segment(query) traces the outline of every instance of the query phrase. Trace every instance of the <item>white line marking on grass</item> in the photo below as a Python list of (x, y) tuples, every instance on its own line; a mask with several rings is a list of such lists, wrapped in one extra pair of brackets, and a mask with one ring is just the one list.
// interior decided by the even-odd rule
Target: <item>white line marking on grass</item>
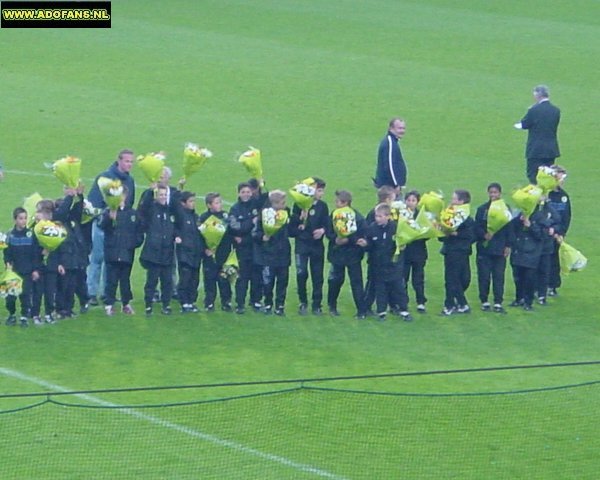
[[(337, 480), (347, 480), (346, 478), (309, 465), (299, 463), (277, 455), (268, 453), (231, 441), (227, 440), (181, 425), (129, 408), (117, 408), (120, 406), (91, 395), (83, 394), (74, 394), (72, 395), (97, 405), (114, 408), (117, 412), (129, 415), (152, 424), (164, 427), (210, 443), (283, 465), (294, 469), (321, 477)], [(5, 376), (37, 385), (56, 392), (68, 392), (73, 390), (11, 369), (0, 367), (0, 373)]]

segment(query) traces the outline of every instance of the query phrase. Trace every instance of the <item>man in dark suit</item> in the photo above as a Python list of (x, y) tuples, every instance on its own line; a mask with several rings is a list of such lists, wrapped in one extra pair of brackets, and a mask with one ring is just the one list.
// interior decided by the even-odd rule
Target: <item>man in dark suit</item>
[(526, 114), (520, 122), (513, 125), (519, 129), (528, 130), (528, 137), (525, 154), (527, 161), (527, 166), (526, 173), (529, 180), (532, 184), (536, 184), (536, 177), (538, 168), (543, 165), (552, 165), (557, 157), (561, 156), (560, 155), (557, 137), (557, 131), (560, 119), (560, 110), (549, 102), (549, 90), (547, 86), (543, 85), (539, 85), (534, 88), (533, 93), (536, 103), (530, 107)]
[(389, 123), (387, 134), (380, 143), (378, 150), (378, 159), (376, 173), (374, 180), (375, 187), (379, 188), (385, 185), (393, 187), (398, 195), (401, 193), (401, 189), (406, 185), (407, 169), (399, 145), (399, 140), (404, 136), (406, 128), (405, 121), (399, 118), (393, 118)]

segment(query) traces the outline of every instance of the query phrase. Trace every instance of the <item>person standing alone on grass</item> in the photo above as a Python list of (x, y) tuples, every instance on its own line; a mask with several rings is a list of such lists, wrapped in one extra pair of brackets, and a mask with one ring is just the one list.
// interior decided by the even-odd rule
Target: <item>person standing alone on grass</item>
[(375, 187), (390, 186), (394, 189), (397, 195), (401, 194), (402, 188), (406, 185), (407, 175), (407, 168), (400, 149), (399, 142), (404, 136), (406, 129), (406, 124), (404, 120), (399, 118), (394, 118), (389, 122), (387, 135), (380, 142), (378, 150), (377, 165), (374, 181)]
[(549, 90), (547, 86), (543, 85), (539, 85), (534, 88), (533, 93), (536, 103), (530, 107), (523, 119), (514, 125), (517, 129), (528, 130), (528, 136), (525, 153), (527, 161), (526, 173), (529, 180), (532, 184), (536, 184), (536, 177), (539, 166), (550, 165), (554, 164), (555, 159), (560, 156), (557, 135), (558, 126), (560, 121), (560, 109), (549, 102)]

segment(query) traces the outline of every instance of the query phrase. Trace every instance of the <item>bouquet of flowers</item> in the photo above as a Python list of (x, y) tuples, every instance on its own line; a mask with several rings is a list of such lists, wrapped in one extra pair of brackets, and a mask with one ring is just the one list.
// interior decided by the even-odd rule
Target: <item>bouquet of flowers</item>
[(513, 192), (512, 199), (517, 207), (521, 209), (525, 217), (529, 217), (533, 212), (538, 204), (543, 194), (542, 188), (536, 185), (526, 185), (528, 186), (518, 189)]
[(271, 236), (276, 234), (281, 228), (284, 225), (288, 222), (289, 217), (287, 209), (276, 210), (271, 207), (262, 210), (261, 214), (262, 224), (263, 230), (265, 234)]
[(205, 164), (207, 160), (213, 156), (212, 152), (206, 148), (203, 148), (196, 144), (189, 142), (185, 144), (183, 154), (183, 168), (184, 178), (188, 177), (199, 170)]
[(21, 277), (14, 272), (9, 267), (0, 277), (0, 298), (5, 298), (8, 296), (19, 296), (22, 292), (22, 288), (23, 282)]
[(57, 179), (66, 186), (70, 188), (77, 188), (79, 184), (80, 180), (81, 160), (77, 157), (71, 156), (67, 156), (58, 160), (51, 164), (45, 164), (46, 167), (51, 169)]
[(229, 255), (227, 259), (223, 265), (219, 274), (223, 278), (229, 280), (230, 284), (234, 284), (239, 274), (239, 264), (236, 251), (232, 250)]
[(0, 232), (0, 250), (3, 250), (7, 248), (8, 246), (8, 236), (6, 233), (2, 232)]
[(37, 210), (37, 204), (44, 198), (38, 193), (36, 192), (25, 198), (23, 203), (23, 207), (26, 211), (28, 216), (28, 223), (27, 225), (29, 229), (34, 225), (35, 221), (35, 214)]
[(561, 273), (566, 274), (570, 273), (570, 272), (582, 270), (587, 264), (587, 258), (579, 251), (564, 241), (561, 241), (559, 248), (559, 260)]
[(83, 201), (83, 209), (81, 223), (85, 224), (89, 222), (102, 213), (102, 209), (98, 208), (94, 208), (92, 204), (89, 200), (85, 199)]
[(120, 205), (122, 200), (122, 196), (124, 192), (123, 186), (120, 180), (116, 179), (112, 179), (105, 177), (100, 177), (98, 180), (98, 185), (104, 200), (104, 201), (110, 210), (117, 210)]
[(539, 167), (536, 176), (536, 181), (538, 186), (546, 193), (555, 189), (559, 184), (561, 179), (563, 179), (566, 175), (565, 170), (557, 165), (553, 165), (547, 166), (544, 165)]
[(494, 234), (497, 232), (510, 222), (513, 218), (512, 213), (507, 205), (502, 199), (491, 201), (488, 212), (487, 221), (487, 232)]
[(394, 238), (397, 246), (397, 254), (405, 246), (415, 240), (420, 239), (426, 232), (427, 234), (428, 227), (420, 225), (416, 220), (410, 219), (406, 219), (401, 217), (398, 222)]
[(400, 221), (401, 219), (412, 220), (413, 218), (413, 213), (409, 210), (404, 202), (400, 200), (397, 200), (391, 203), (391, 219), (395, 221)]
[(356, 214), (356, 212), (351, 208), (347, 206), (334, 210), (332, 213), (332, 220), (333, 228), (337, 236), (343, 238), (347, 237), (355, 233), (358, 229)]
[(420, 226), (424, 228), (421, 234), (415, 240), (435, 238), (443, 237), (444, 235), (442, 231), (439, 223), (434, 213), (430, 212), (423, 208), (419, 212), (415, 220)]
[(470, 204), (464, 204), (462, 205), (451, 205), (444, 209), (440, 214), (440, 223), (442, 230), (448, 233), (456, 231), (460, 226), (470, 215)]
[(210, 215), (198, 228), (205, 241), (206, 245), (209, 250), (216, 251), (222, 239), (226, 232), (226, 224), (222, 219), (214, 215)]
[(137, 158), (137, 163), (150, 183), (156, 183), (160, 178), (165, 165), (166, 155), (163, 151), (158, 152), (151, 152), (144, 155), (139, 155)]
[(290, 189), (289, 192), (294, 202), (300, 209), (305, 210), (310, 209), (313, 203), (316, 189), (315, 186), (315, 182), (313, 178), (309, 177), (299, 182)]
[(50, 220), (41, 220), (34, 226), (34, 232), (39, 244), (45, 249), (51, 252), (57, 249), (67, 237), (67, 231), (63, 225), (59, 222), (55, 222)]
[(263, 171), (262, 167), (261, 154), (260, 150), (250, 146), (248, 150), (241, 154), (238, 160), (241, 164), (245, 166), (251, 178), (254, 178), (258, 180), (263, 180)]
[(434, 214), (436, 219), (438, 219), (441, 213), (444, 208), (444, 199), (442, 193), (438, 192), (430, 191), (431, 192), (424, 193), (421, 197), (418, 204), (418, 208)]

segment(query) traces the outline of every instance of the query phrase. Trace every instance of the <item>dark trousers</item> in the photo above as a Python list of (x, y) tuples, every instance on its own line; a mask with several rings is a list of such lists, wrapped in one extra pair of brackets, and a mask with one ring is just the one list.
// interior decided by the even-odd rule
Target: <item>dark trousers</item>
[(219, 291), (222, 306), (230, 304), (232, 295), (231, 290), (231, 286), (228, 280), (219, 275), (222, 266), (217, 264), (213, 256), (204, 258), (202, 268), (203, 272), (205, 296), (204, 303), (205, 307), (212, 305), (214, 305), (217, 294), (217, 286)]
[(105, 268), (106, 272), (105, 304), (111, 306), (115, 304), (117, 286), (120, 286), (121, 301), (123, 306), (129, 304), (133, 297), (131, 290), (130, 278), (132, 269), (132, 264), (123, 262), (106, 262)]
[(265, 306), (273, 306), (273, 293), (275, 289), (275, 308), (283, 308), (285, 305), (286, 294), (289, 281), (289, 267), (287, 266), (274, 267), (270, 266), (263, 266), (262, 271), (264, 298), (264, 302)]
[(560, 287), (561, 285), (560, 263), (559, 256), (559, 245), (560, 244), (556, 243), (554, 251), (551, 255), (550, 262), (550, 268), (548, 284), (548, 288), (556, 289)]
[(364, 286), (364, 299), (363, 304), (366, 311), (371, 310), (376, 300), (376, 289), (375, 274), (375, 270), (371, 263), (367, 263), (367, 277), (366, 282)]
[(87, 267), (83, 268), (75, 269), (75, 294), (79, 300), (80, 306), (82, 306), (88, 303), (90, 298), (87, 287)]
[(536, 184), (537, 182), (536, 178), (539, 167), (545, 165), (549, 166), (554, 164), (555, 158), (548, 158), (544, 159), (527, 159), (526, 174), (531, 184)]
[(257, 264), (253, 262), (252, 267), (250, 285), (250, 305), (256, 305), (260, 304), (263, 296), (262, 266)]
[(376, 274), (376, 277), (374, 281), (376, 297), (377, 313), (379, 314), (387, 312), (388, 306), (393, 309), (397, 309), (400, 311), (407, 311), (408, 307), (408, 299), (406, 291), (406, 286), (403, 275), (393, 276), (382, 276)]
[(547, 289), (549, 284), (551, 267), (552, 253), (547, 254), (542, 254), (538, 265), (537, 274), (537, 281), (536, 288), (538, 297), (546, 297)]
[[(248, 291), (248, 287), (252, 285), (253, 263), (252, 258), (239, 258), (238, 256), (239, 270), (238, 277), (235, 284), (235, 299), (236, 305), (240, 308), (244, 308), (246, 297)], [(256, 302), (260, 302), (260, 293), (257, 297)], [(253, 302), (252, 294), (251, 290), (251, 302)]]
[(416, 261), (405, 261), (404, 266), (404, 280), (408, 296), (408, 288), (409, 278), (412, 282), (412, 286), (416, 296), (416, 303), (425, 305), (427, 301), (425, 294), (425, 270), (426, 260), (420, 260)]
[(537, 271), (535, 268), (531, 268), (513, 265), (512, 267), (515, 286), (516, 300), (518, 301), (522, 301), (527, 305), (532, 305), (537, 279)]
[(470, 284), (471, 276), (469, 260), (468, 254), (460, 252), (454, 252), (444, 255), (445, 298), (444, 304), (446, 308), (452, 308), (458, 306), (464, 306), (468, 304), (465, 293)]
[(56, 306), (57, 311), (65, 313), (69, 313), (73, 311), (74, 305), (74, 300), (77, 289), (77, 281), (80, 276), (79, 269), (65, 269), (64, 275), (59, 275), (57, 283)]
[(161, 265), (148, 262), (144, 262), (143, 266), (146, 268), (146, 282), (144, 288), (144, 299), (146, 307), (151, 307), (153, 298), (159, 281), (160, 279), (161, 293), (161, 301), (164, 306), (169, 306), (173, 290), (173, 265)]
[(32, 302), (32, 316), (40, 316), (42, 297), (44, 300), (44, 310), (46, 315), (49, 315), (53, 313), (56, 307), (56, 299), (58, 275), (57, 271), (50, 272), (46, 271), (40, 273), (40, 277), (38, 281), (33, 283)]
[[(22, 293), (18, 296), (21, 308), (21, 316), (26, 317), (30, 316), (32, 301), (32, 292), (33, 282), (31, 278), (31, 274), (20, 274), (22, 281)], [(14, 315), (16, 312), (16, 305), (17, 297), (13, 295), (6, 296), (6, 307), (10, 315)]]
[(345, 280), (345, 273), (347, 268), (350, 281), (353, 299), (358, 314), (364, 314), (366, 311), (364, 304), (364, 294), (362, 272), (361, 263), (357, 262), (349, 265), (345, 265), (331, 264), (328, 280), (328, 304), (329, 308), (337, 309), (337, 303), (341, 288)]
[(490, 290), (492, 284), (494, 304), (502, 304), (503, 300), (505, 280), (506, 258), (502, 255), (477, 255), (476, 259), (479, 296), (480, 301), (483, 303), (487, 302)]
[(307, 254), (296, 254), (295, 257), (297, 274), (296, 275), (299, 302), (302, 304), (308, 304), (307, 285), (310, 271), (310, 277), (312, 281), (312, 309), (321, 308), (323, 296), (324, 270), (324, 253), (321, 251)]
[(198, 295), (199, 278), (200, 266), (195, 267), (179, 262), (178, 267), (179, 280), (177, 289), (178, 293), (178, 299), (181, 305), (189, 305), (193, 304), (197, 301)]

